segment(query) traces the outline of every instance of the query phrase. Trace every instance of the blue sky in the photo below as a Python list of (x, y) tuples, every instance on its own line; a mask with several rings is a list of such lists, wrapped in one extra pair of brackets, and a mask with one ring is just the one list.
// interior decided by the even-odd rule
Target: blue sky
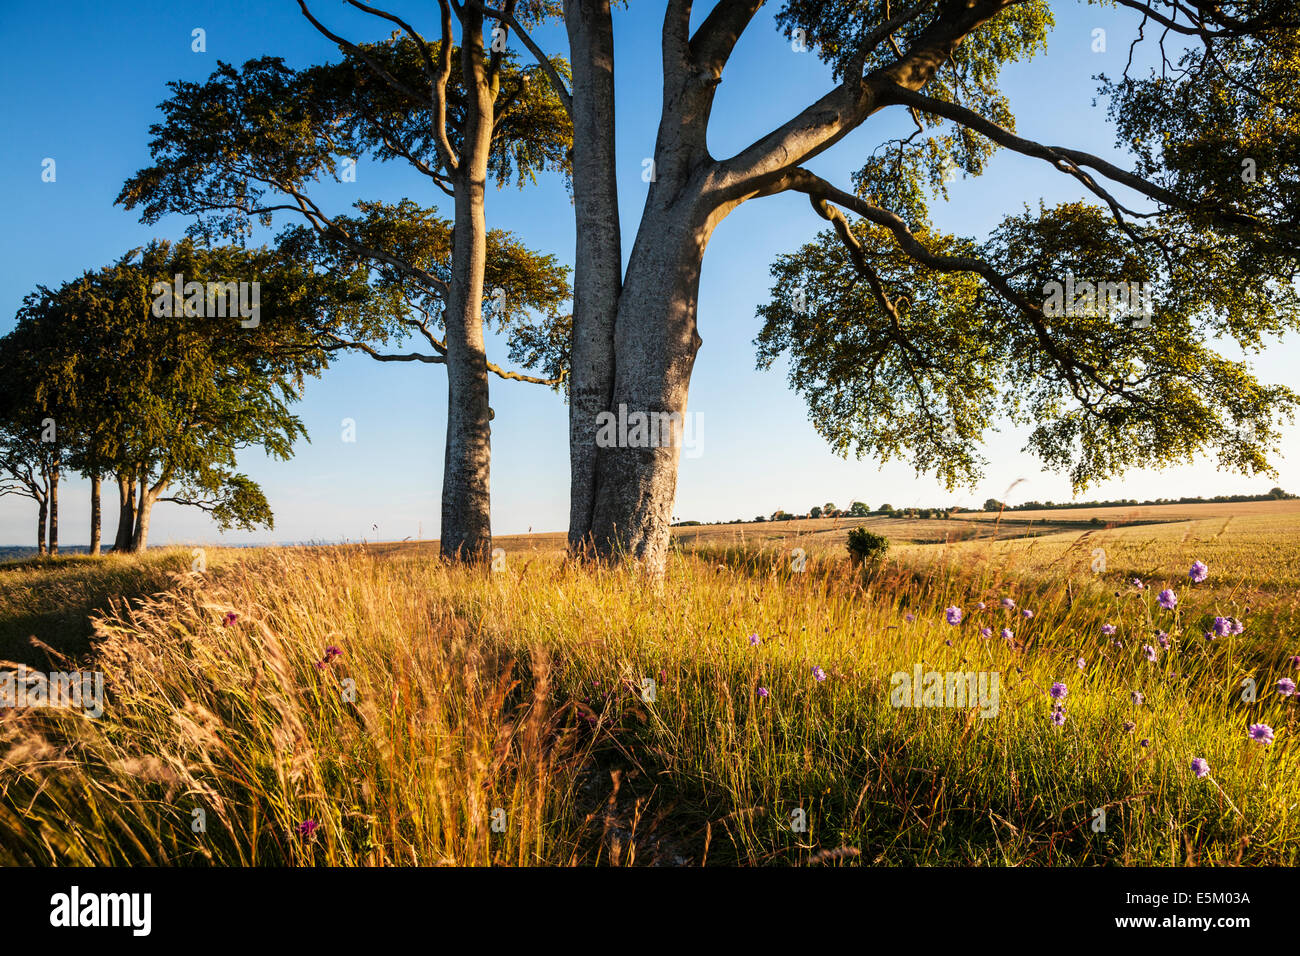
[[(338, 55), (301, 15), (294, 0), (48, 4), (9, 1), (0, 12), (0, 98), (8, 132), (0, 152), (0, 175), (10, 186), (0, 250), (0, 331), (7, 331), (23, 296), (39, 283), (57, 284), (155, 237), (179, 238), (188, 222), (176, 216), (149, 228), (112, 202), (126, 177), (148, 164), (148, 131), (170, 80), (206, 78), (219, 59), (235, 63), (271, 53), (298, 67)], [(975, 488), (951, 492), (904, 464), (839, 459), (811, 427), (803, 400), (788, 388), (783, 367), (755, 371), (753, 339), (761, 326), (754, 312), (767, 296), (771, 260), (811, 239), (823, 225), (802, 196), (787, 194), (746, 203), (719, 226), (706, 253), (698, 323), (704, 343), (695, 367), (688, 409), (702, 420), (702, 454), (682, 460), (675, 516), (705, 521), (805, 509), (820, 502), (977, 505), (1023, 478), (1009, 500), (1070, 500), (1070, 483), (1020, 452), (1025, 435), (1010, 429), (987, 436), (987, 477)], [(310, 434), (287, 464), (245, 452), (241, 468), (262, 484), (276, 516), (275, 530), (223, 534), (199, 511), (161, 503), (152, 521), (151, 544), (426, 538), (437, 536), (447, 383), (441, 366), (384, 363), (349, 355), (311, 383), (298, 410)], [(1022, 135), (1113, 154), (1103, 105), (1093, 106), (1096, 73), (1122, 71), (1132, 24), (1126, 11), (1054, 1), (1057, 23), (1046, 55), (1006, 68), (1004, 85)], [(493, 521), (496, 534), (565, 529), (568, 511), (567, 418), (562, 398), (540, 387), (493, 379)], [(796, 53), (771, 22), (774, 3), (743, 37), (724, 75), (709, 136), (713, 155), (730, 155), (825, 92), (831, 78), (811, 53)], [(620, 200), (625, 253), (630, 250), (645, 194), (641, 160), (651, 155), (660, 104), (661, 72), (657, 35), (664, 4), (639, 1), (615, 13)], [(983, 177), (952, 184), (950, 201), (933, 207), (938, 226), (980, 238), (1009, 211), (1081, 197), (1073, 182), (1040, 162), (1000, 153)], [(1090, 489), (1084, 498), (1167, 497), (1300, 489), (1300, 428), (1287, 431), (1278, 477), (1244, 478), (1199, 461), (1161, 472), (1137, 471)], [(488, 195), (489, 225), (513, 230), (532, 246), (572, 262), (573, 212), (562, 183), (551, 177), (524, 191), (509, 188)], [(445, 197), (412, 172), (362, 160), (355, 184), (330, 184), (317, 194), (335, 212), (360, 198), (410, 199), (437, 206)], [(842, 186), (880, 140), (907, 128), (905, 115), (878, 115), (811, 166)], [(61, 540), (68, 545), (88, 541), (88, 484), (71, 479), (61, 493)], [(376, 20), (336, 2), (316, 1), (312, 12), (350, 39), (376, 39), (388, 33)], [(0, 544), (30, 544), (34, 503), (13, 497), (0, 499)], [(1300, 345), (1293, 336), (1252, 361), (1264, 381), (1293, 381)], [(403, 2), (390, 6), (433, 34), (433, 4)], [(551, 26), (535, 34), (547, 50), (565, 52), (562, 30)], [(190, 51), (194, 28), (206, 30), (206, 53)], [(42, 160), (57, 161), (57, 181), (41, 182)], [(1096, 28), (1108, 30), (1108, 52), (1092, 51)], [(341, 440), (344, 418), (356, 420), (356, 443)], [(105, 536), (115, 529), (112, 494), (106, 498)], [(503, 343), (489, 343), (490, 357), (505, 364)]]

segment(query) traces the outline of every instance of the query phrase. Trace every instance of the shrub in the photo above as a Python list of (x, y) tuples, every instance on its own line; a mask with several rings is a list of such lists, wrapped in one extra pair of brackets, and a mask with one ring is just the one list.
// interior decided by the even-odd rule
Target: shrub
[(847, 546), (855, 564), (864, 562), (873, 563), (877, 562), (883, 558), (889, 549), (889, 539), (882, 535), (859, 527), (851, 530), (848, 535)]

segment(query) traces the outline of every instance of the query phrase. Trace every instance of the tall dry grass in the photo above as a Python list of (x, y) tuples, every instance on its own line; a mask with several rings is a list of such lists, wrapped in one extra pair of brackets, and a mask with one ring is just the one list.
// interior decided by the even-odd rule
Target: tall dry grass
[[(1133, 529), (1027, 542), (905, 549), (866, 575), (837, 558), (815, 556), (796, 574), (787, 550), (676, 552), (661, 583), (627, 571), (576, 567), (548, 558), (511, 559), (501, 574), (444, 565), (418, 553), (303, 549), (241, 554), (201, 577), (179, 574), (169, 591), (102, 617), (96, 654), (110, 686), (110, 703), (99, 721), (49, 709), (5, 713), (0, 721), (0, 860), (25, 863), (414, 864), (726, 863), (1055, 864), (1297, 863), (1300, 847), (1296, 698), (1275, 692), (1278, 680), (1295, 676), (1299, 529), (1270, 523)], [(1001, 680), (998, 715), (985, 719), (966, 709), (893, 707), (890, 674), (925, 670), (998, 672)], [(1245, 632), (1208, 640), (1202, 632), (1215, 615), (1241, 617)], [(1048, 687), (1067, 684), (1065, 724), (1053, 724)], [(1277, 732), (1271, 746), (1247, 740), (1246, 727), (1263, 721)], [(1211, 580), (1193, 587), (1185, 570), (1198, 557), (1211, 565)], [(1180, 594), (1176, 611), (1161, 609), (1154, 595), (1168, 585)], [(1091, 570), (1097, 546), (1108, 550), (1106, 573)], [(1209, 779), (1190, 772), (1193, 756), (1209, 760)], [(960, 626), (945, 622), (946, 606), (965, 609)], [(1257, 682), (1257, 698), (1242, 699), (1243, 678)], [(204, 811), (206, 832), (194, 833), (194, 810)]]

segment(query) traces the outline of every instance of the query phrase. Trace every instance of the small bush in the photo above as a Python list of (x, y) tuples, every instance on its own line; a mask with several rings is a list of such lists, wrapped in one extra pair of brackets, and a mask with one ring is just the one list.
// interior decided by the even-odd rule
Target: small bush
[(861, 527), (852, 529), (849, 533), (847, 541), (847, 547), (855, 563), (869, 562), (874, 563), (883, 558), (889, 549), (889, 540), (884, 536)]

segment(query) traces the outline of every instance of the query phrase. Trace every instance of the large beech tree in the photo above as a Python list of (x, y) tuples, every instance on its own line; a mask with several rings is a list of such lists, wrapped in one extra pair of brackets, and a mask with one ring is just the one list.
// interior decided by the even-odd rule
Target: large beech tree
[[(1294, 278), (1300, 211), (1300, 131), (1294, 96), (1300, 60), (1295, 0), (1090, 0), (1110, 22), (1110, 43), (1149, 51), (1157, 67), (1103, 81), (1101, 91), (1130, 162), (1117, 164), (1074, 144), (1043, 143), (1017, 132), (1010, 104), (999, 88), (1000, 67), (1046, 48), (1055, 0), (788, 0), (776, 14), (780, 28), (827, 63), (831, 80), (825, 94), (730, 157), (715, 158), (708, 149), (709, 116), (729, 57), (763, 0), (717, 0), (692, 29), (692, 0), (668, 0), (660, 38), (664, 75), (652, 180), (625, 271), (615, 196), (613, 86), (614, 41), (608, 1), (566, 0), (563, 11), (574, 71), (570, 86), (551, 76), (574, 119), (573, 179), (578, 226), (571, 380), (572, 546), (664, 567), (680, 448), (599, 448), (595, 417), (609, 410), (682, 413), (698, 348), (697, 295), (705, 248), (720, 221), (745, 201), (788, 191), (804, 192), (844, 248), (837, 252), (828, 237), (778, 267), (778, 298), (815, 277), (859, 290), (800, 324), (777, 304), (769, 309), (759, 357), (767, 359), (807, 332), (822, 336), (820, 352), (796, 355), (795, 384), (808, 392), (818, 419), (837, 445), (881, 452), (911, 450), (918, 464), (955, 479), (974, 469), (969, 446), (989, 424), (996, 406), (1045, 416), (1030, 443), (1050, 464), (1070, 467), (1078, 484), (1136, 463), (1210, 449), (1235, 467), (1259, 468), (1294, 395), (1262, 386), (1205, 344), (1221, 330), (1253, 349), (1268, 335), (1296, 327), (1296, 310), (1284, 286)], [(1039, 160), (1075, 182), (1092, 204), (1006, 220), (996, 237), (976, 243), (931, 232), (926, 197), (955, 172), (977, 177), (998, 148)], [(1081, 269), (1107, 268), (1097, 280), (1151, 279), (1166, 296), (1148, 330), (1119, 334), (1113, 322), (1062, 320), (1044, 314), (1041, 283)], [(884, 137), (850, 184), (833, 185), (805, 165), (885, 111), (908, 115), (916, 130), (900, 140)], [(943, 344), (971, 348), (988, 382), (935, 357)], [(1015, 372), (1030, 376), (1018, 398), (1002, 387)], [(520, 31), (508, 8), (490, 14)], [(823, 303), (837, 292), (826, 285), (811, 293)], [(1010, 196), (1015, 209), (1036, 196)]]
[[(487, 181), (526, 183), (543, 170), (568, 171), (570, 137), (569, 114), (543, 73), (562, 87), (569, 70), (561, 59), (521, 68), (506, 47), (507, 27), (486, 38), (483, 5), (439, 0), (438, 38), (427, 41), (414, 25), (390, 12), (353, 0), (348, 4), (398, 29), (387, 41), (358, 44), (336, 33), (300, 0), (303, 16), (342, 51), (341, 61), (293, 71), (275, 57), (248, 62), (240, 70), (223, 63), (206, 83), (172, 83), (173, 97), (162, 105), (167, 121), (154, 127), (153, 166), (132, 177), (118, 199), (129, 207), (142, 204), (146, 222), (173, 211), (198, 217), (197, 233), (239, 235), (280, 211), (299, 214), (326, 245), (315, 250), (336, 257), (342, 250), (383, 273), (402, 272), (407, 288), (440, 302), (441, 334), (426, 334), (415, 311), (411, 328), (436, 349), (419, 360), (446, 364), (449, 396), (441, 516), (441, 550), (445, 557), (480, 561), (491, 551), (489, 373), (558, 385), (558, 375), (541, 378), (506, 372), (487, 359), (483, 320), (485, 300), (500, 300), (486, 283), (490, 240), (484, 206)], [(315, 185), (320, 178), (350, 179), (358, 157), (406, 163), (449, 197), (454, 208), (444, 271), (404, 259), (399, 246), (383, 244), (385, 239), (403, 240), (399, 229), (384, 229), (364, 206), (357, 216), (335, 216), (317, 201)], [(553, 11), (550, 3), (509, 1), (505, 9), (526, 22)], [(504, 286), (505, 308), (517, 315), (525, 293)], [(548, 364), (542, 350), (515, 351)]]

